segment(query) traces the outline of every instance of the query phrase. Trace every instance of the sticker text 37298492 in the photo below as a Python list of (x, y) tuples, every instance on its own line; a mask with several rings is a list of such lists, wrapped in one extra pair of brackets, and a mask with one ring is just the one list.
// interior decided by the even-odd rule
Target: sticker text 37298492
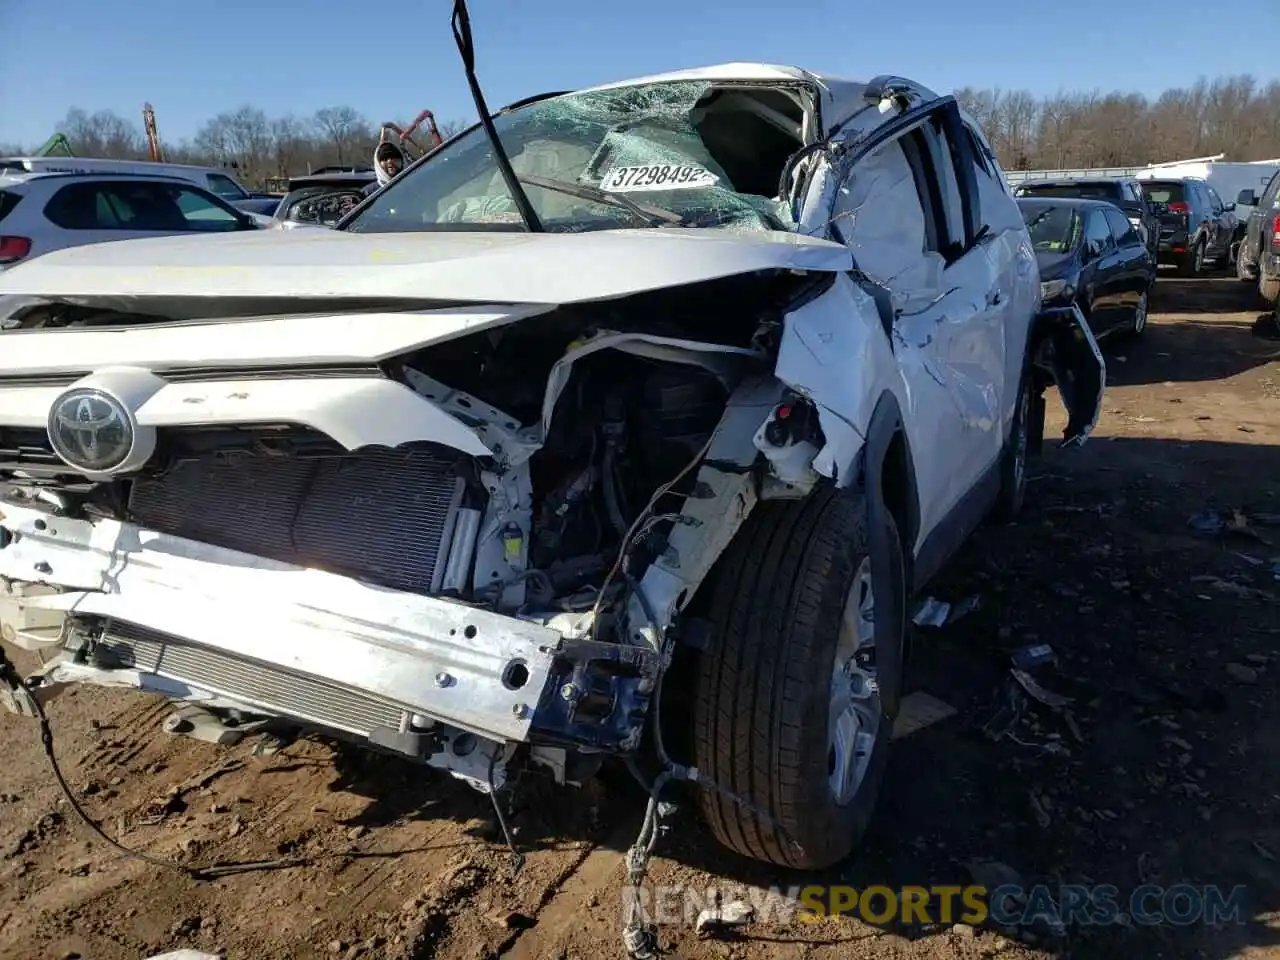
[(708, 188), (717, 184), (719, 178), (704, 168), (693, 164), (649, 164), (613, 167), (604, 177), (601, 184), (602, 189), (614, 192), (632, 192)]

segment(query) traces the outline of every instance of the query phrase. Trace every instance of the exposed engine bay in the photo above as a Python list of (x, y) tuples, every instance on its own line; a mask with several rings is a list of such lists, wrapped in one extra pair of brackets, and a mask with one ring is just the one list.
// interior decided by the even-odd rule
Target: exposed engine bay
[[(752, 475), (758, 453), (805, 444), (811, 458), (823, 440), (815, 417), (794, 437), (775, 423), (753, 444), (772, 408), (757, 397), (735, 434), (735, 461), (720, 465), (729, 481), (722, 491), (699, 479), (735, 391), (762, 379), (765, 399), (781, 402), (783, 387), (768, 375), (784, 308), (824, 279), (779, 273), (744, 276), (602, 304), (560, 309), (538, 321), (466, 335), (381, 364), (380, 370), (476, 429), (494, 455), (476, 457), (440, 442), (347, 450), (316, 430), (285, 423), (159, 430), (154, 454), (142, 469), (121, 479), (71, 477), (62, 461), (13, 429), (0, 436), (0, 468), (20, 481), (17, 502), (56, 501), (69, 515), (114, 522), (299, 570), (324, 572), (382, 589), (436, 598), (555, 629), (555, 648), (543, 642), (544, 666), (499, 645), (494, 654), (505, 697), (525, 690), (541, 700), (511, 705), (522, 735), (501, 737), (488, 720), (415, 712), (404, 698), (356, 696), (339, 684), (257, 663), (253, 657), (206, 648), (160, 626), (87, 611), (57, 622), (64, 657), (50, 679), (84, 679), (86, 671), (140, 671), (142, 686), (188, 702), (181, 721), (193, 734), (220, 741), (281, 719), (356, 738), (448, 768), (486, 790), (524, 740), (530, 757), (569, 781), (585, 756), (634, 749), (665, 659), (668, 627), (722, 547), (707, 543), (704, 557), (673, 547), (673, 530), (700, 543), (717, 523), (695, 517), (698, 510), (722, 511), (761, 479)], [(647, 597), (639, 581), (662, 559), (692, 578), (661, 597)], [(40, 322), (90, 327), (124, 318), (73, 309)], [(451, 628), (461, 660), (481, 656), (476, 625)], [(469, 677), (445, 668), (432, 681), (444, 693)], [(266, 624), (245, 643), (277, 644)], [(713, 534), (726, 543), (734, 527)]]

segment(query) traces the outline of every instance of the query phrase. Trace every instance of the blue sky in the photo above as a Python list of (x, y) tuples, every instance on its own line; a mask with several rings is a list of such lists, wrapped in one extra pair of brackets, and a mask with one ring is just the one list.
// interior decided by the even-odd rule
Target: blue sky
[[(1280, 1), (1250, 2), (1248, 36), (1232, 31), (1220, 15), (1206, 16), (1203, 0), (1027, 2), (1023, 0), (910, 0), (880, 4), (857, 0), (641, 0), (472, 0), (480, 79), (493, 107), (535, 92), (570, 88), (670, 69), (734, 60), (778, 61), (863, 80), (881, 72), (905, 73), (940, 91), (962, 86), (1024, 88), (1043, 95), (1062, 89), (1126, 89), (1153, 95), (1202, 75), (1251, 72), (1263, 83), (1278, 77), (1275, 44), (1248, 43), (1249, 36), (1280, 36)], [(352, 105), (374, 122), (407, 120), (426, 107), (443, 120), (474, 116), (448, 26), (450, 0), (206, 0), (196, 3), (179, 0), (0, 0), (0, 142), (40, 143), (70, 106), (111, 110), (138, 121), (144, 100), (155, 105), (162, 141), (191, 137), (207, 116), (249, 102), (273, 115), (306, 115), (328, 105)]]

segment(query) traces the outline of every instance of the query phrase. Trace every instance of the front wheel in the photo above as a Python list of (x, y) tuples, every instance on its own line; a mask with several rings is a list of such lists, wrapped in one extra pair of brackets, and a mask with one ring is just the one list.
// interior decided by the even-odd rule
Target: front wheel
[(896, 524), (886, 509), (869, 511), (866, 497), (826, 489), (802, 501), (765, 502), (758, 505), (721, 561), (709, 606), (715, 644), (699, 663), (694, 714), (695, 764), (725, 792), (704, 788), (699, 796), (703, 814), (718, 842), (742, 855), (787, 868), (818, 869), (847, 858), (867, 832), (884, 777), (901, 676), (900, 664), (906, 619), (906, 576), (903, 550)]
[(1184, 257), (1180, 265), (1181, 272), (1184, 276), (1193, 277), (1202, 276), (1205, 271), (1205, 264), (1206, 244), (1202, 237)]
[(1149, 292), (1144, 290), (1134, 310), (1134, 315), (1130, 327), (1130, 334), (1134, 336), (1142, 335), (1147, 325), (1149, 309)]
[(1000, 488), (993, 510), (993, 516), (999, 522), (1013, 522), (1021, 511), (1025, 500), (1028, 460), (1033, 444), (1038, 444), (1043, 432), (1044, 403), (1036, 382), (1035, 372), (1029, 357), (1023, 369), (1011, 427), (1000, 464)]
[(1238, 250), (1235, 260), (1235, 270), (1237, 279), (1243, 282), (1253, 282), (1257, 278), (1250, 276), (1244, 259), (1240, 254), (1240, 250)]

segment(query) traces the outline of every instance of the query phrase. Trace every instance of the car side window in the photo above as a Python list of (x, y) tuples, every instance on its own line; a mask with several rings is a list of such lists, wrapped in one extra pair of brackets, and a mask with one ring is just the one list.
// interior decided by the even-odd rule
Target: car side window
[(1112, 236), (1117, 246), (1122, 247), (1133, 245), (1141, 245), (1141, 240), (1137, 232), (1126, 216), (1120, 210), (1105, 210), (1105, 216), (1111, 228)]
[(1225, 212), (1225, 207), (1216, 191), (1210, 186), (1206, 186), (1206, 191), (1208, 195), (1211, 207), (1214, 214), (1220, 214)]
[(840, 186), (833, 209), (832, 228), (837, 238), (851, 249), (856, 268), (876, 286), (888, 287), (910, 282), (910, 272), (918, 267), (927, 251), (939, 249), (937, 232), (928, 211), (931, 205), (919, 186), (920, 143), (909, 133), (879, 145), (858, 161)]
[(965, 134), (976, 171), (994, 181), (997, 177), (994, 166), (987, 150), (972, 128), (966, 123), (964, 127)]
[(58, 190), (45, 205), (44, 214), (49, 221), (60, 228), (70, 230), (99, 230), (120, 229), (120, 219), (109, 198), (99, 185), (80, 183), (66, 186)]
[(194, 190), (173, 187), (173, 199), (186, 221), (189, 228), (195, 230), (222, 231), (235, 229), (239, 223), (239, 218), (232, 212), (214, 201), (211, 196), (199, 193)]
[(131, 181), (72, 184), (59, 190), (45, 207), (45, 215), (54, 224), (65, 229), (176, 232), (227, 232), (241, 229), (242, 221), (236, 214), (197, 190), (167, 183)]
[(1258, 206), (1261, 208), (1264, 204), (1275, 208), (1280, 201), (1280, 171), (1272, 177), (1265, 190), (1263, 197)]
[(224, 200), (231, 201), (246, 199), (248, 195), (230, 178), (221, 174), (212, 173), (208, 175), (209, 186), (212, 191)]
[(942, 116), (936, 115), (927, 123), (932, 160), (942, 191), (944, 209), (946, 215), (945, 234), (950, 244), (962, 250), (966, 242), (962, 188), (955, 161), (956, 153), (944, 128)]
[(1105, 253), (1113, 244), (1112, 231), (1102, 211), (1096, 209), (1088, 212), (1086, 219), (1085, 233), (1086, 243), (1090, 245), (1095, 245), (1100, 253)]

